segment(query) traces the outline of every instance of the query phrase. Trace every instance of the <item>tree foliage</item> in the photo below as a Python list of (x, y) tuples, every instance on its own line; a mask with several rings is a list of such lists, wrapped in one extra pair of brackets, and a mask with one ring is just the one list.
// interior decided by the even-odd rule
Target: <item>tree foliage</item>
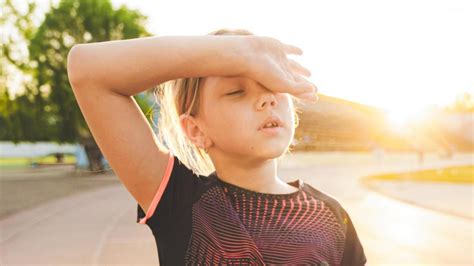
[[(146, 17), (137, 11), (128, 9), (125, 5), (115, 10), (109, 0), (61, 0), (57, 6), (51, 6), (40, 25), (36, 28), (31, 18), (37, 8), (35, 2), (29, 2), (26, 13), (21, 13), (11, 0), (6, 0), (3, 24), (8, 16), (27, 45), (29, 56), (21, 58), (15, 57), (14, 53), (18, 48), (17, 40), (12, 36), (7, 36), (6, 40), (2, 47), (5, 60), (17, 67), (23, 74), (32, 76), (32, 81), (22, 84), (24, 93), (12, 100), (4, 81), (0, 86), (0, 99), (2, 103), (0, 122), (3, 130), (0, 134), (1, 139), (17, 142), (22, 141), (37, 141), (76, 142), (82, 139), (91, 137), (90, 133), (70, 87), (67, 74), (67, 55), (72, 46), (77, 43), (96, 42), (141, 37), (150, 35), (145, 28)], [(2, 62), (2, 77), (4, 74), (4, 62)], [(144, 110), (148, 106), (140, 105)]]
[[(45, 17), (37, 27), (32, 19), (37, 7), (34, 2), (28, 3), (27, 11), (22, 13), (11, 0), (6, 0), (1, 21), (2, 25), (10, 22), (18, 32), (22, 40), (26, 44), (28, 55), (23, 57), (19, 56), (18, 36), (10, 35), (4, 36), (4, 41), (1, 48), (2, 54), (0, 73), (2, 77), (0, 84), (0, 139), (12, 141), (16, 143), (22, 141), (54, 141), (60, 143), (91, 143), (92, 136), (80, 110), (70, 86), (67, 74), (67, 55), (72, 46), (77, 43), (97, 42), (150, 36), (149, 32), (145, 29), (146, 17), (136, 10), (132, 10), (123, 5), (118, 8), (114, 8), (109, 0), (62, 0), (55, 6), (51, 6)], [(8, 93), (6, 78), (6, 63), (15, 66), (22, 74), (32, 76), (31, 80), (22, 84), (24, 93), (14, 98)], [(149, 108), (144, 101), (140, 101), (140, 106), (144, 112)]]

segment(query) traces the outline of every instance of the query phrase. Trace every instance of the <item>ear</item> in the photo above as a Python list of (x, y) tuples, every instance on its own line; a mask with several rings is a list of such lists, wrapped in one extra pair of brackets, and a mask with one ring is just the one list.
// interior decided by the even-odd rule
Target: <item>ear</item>
[(179, 117), (181, 127), (184, 133), (193, 144), (200, 148), (204, 148), (208, 146), (208, 142), (206, 134), (202, 131), (201, 127), (195, 117), (189, 115), (183, 114)]

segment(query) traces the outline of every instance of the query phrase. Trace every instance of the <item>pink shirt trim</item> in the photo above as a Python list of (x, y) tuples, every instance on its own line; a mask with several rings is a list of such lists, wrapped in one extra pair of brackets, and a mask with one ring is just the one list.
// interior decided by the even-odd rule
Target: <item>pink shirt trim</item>
[(146, 213), (146, 216), (140, 219), (139, 223), (142, 224), (146, 224), (146, 221), (154, 214), (156, 207), (157, 207), (160, 200), (169, 181), (174, 162), (174, 157), (172, 153), (169, 153), (169, 158), (167, 166), (162, 180), (154, 197), (150, 206)]

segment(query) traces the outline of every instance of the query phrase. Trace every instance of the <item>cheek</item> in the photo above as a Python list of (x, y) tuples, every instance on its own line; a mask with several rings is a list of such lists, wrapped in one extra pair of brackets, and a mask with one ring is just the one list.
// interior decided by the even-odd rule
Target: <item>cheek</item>
[(234, 108), (230, 109), (226, 109), (217, 111), (215, 117), (216, 124), (220, 126), (221, 131), (227, 134), (237, 133), (245, 131), (253, 126), (254, 121), (251, 119), (255, 119), (254, 115), (250, 114), (250, 112), (245, 109)]
[(209, 133), (216, 141), (225, 142), (234, 142), (240, 140), (244, 141), (249, 138), (256, 132), (251, 131), (256, 129), (256, 124), (258, 124), (258, 121), (256, 121), (255, 115), (251, 113), (248, 109), (235, 107), (235, 106), (231, 108), (228, 106), (223, 108), (215, 108), (212, 118), (209, 124), (210, 129)]

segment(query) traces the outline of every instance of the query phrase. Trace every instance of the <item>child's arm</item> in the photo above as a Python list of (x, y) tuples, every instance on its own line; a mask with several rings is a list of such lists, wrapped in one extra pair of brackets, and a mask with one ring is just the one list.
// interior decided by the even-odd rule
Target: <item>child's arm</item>
[(157, 84), (183, 77), (224, 76), (245, 76), (253, 79), (261, 83), (268, 88), (275, 91), (292, 93), (296, 95), (314, 89), (314, 85), (303, 79), (300, 75), (309, 76), (310, 72), (294, 61), (285, 57), (287, 53), (302, 54), (299, 48), (284, 44), (273, 38), (256, 36), (220, 36), (206, 35), (204, 36), (173, 36), (151, 37), (76, 45), (71, 49), (68, 59), (68, 70), (70, 81), (75, 87), (83, 87), (87, 84), (93, 84), (122, 95), (135, 95)]
[(134, 95), (166, 81), (184, 77), (215, 75), (239, 75), (243, 73), (245, 62), (243, 58), (245, 49), (243, 39), (238, 37), (206, 36), (164, 36), (162, 37), (151, 37), (76, 45), (71, 49), (68, 60), (68, 69), (70, 80), (74, 87), (83, 87), (92, 84), (96, 87), (109, 90), (122, 95)]

